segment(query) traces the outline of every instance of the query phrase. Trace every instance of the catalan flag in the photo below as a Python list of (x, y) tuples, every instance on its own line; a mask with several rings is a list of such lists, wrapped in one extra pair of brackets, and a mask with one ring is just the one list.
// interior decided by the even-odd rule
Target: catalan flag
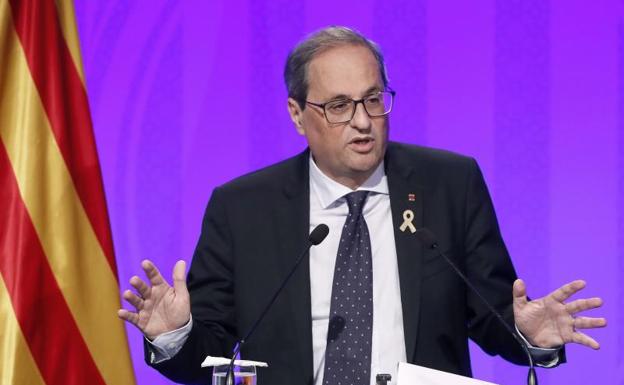
[(86, 92), (72, 0), (0, 0), (0, 384), (90, 384), (134, 384), (124, 327), (115, 313), (119, 307), (118, 284), (110, 229)]

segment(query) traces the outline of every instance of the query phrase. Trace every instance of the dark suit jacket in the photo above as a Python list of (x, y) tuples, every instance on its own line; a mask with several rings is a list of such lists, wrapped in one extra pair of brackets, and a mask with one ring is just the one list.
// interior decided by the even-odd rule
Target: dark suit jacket
[[(473, 159), (443, 151), (389, 142), (385, 158), (399, 270), (407, 358), (409, 362), (463, 375), (471, 375), (467, 338), (474, 339), (488, 354), (499, 354), (512, 362), (525, 363), (524, 355), (514, 340), (441, 258), (424, 248), (420, 241), (409, 232), (400, 232), (404, 210), (411, 209), (415, 214), (413, 222), (416, 227), (427, 227), (437, 236), (440, 246), (460, 267), (484, 295), (504, 316), (508, 323), (513, 324), (511, 304), (512, 284), (516, 275), (499, 231), (493, 207), (479, 168)], [(205, 214), (202, 231), (189, 272), (188, 281), (192, 305), (193, 327), (188, 340), (176, 357), (153, 366), (174, 381), (210, 384), (210, 371), (199, 367), (205, 355), (230, 356), (235, 341), (247, 332), (304, 247), (309, 231), (309, 186), (308, 163), (309, 151), (300, 155), (230, 182), (214, 190)], [(242, 348), (242, 358), (265, 361), (271, 366), (259, 369), (258, 384), (313, 384), (313, 371), (309, 264), (304, 262), (252, 337)], [(408, 200), (408, 194), (414, 194), (415, 201)]]

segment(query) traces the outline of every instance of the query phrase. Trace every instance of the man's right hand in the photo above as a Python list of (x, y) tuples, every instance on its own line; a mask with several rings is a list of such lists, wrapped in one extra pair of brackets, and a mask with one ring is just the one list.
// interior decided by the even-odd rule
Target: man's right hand
[(181, 260), (176, 263), (173, 270), (173, 287), (168, 284), (154, 264), (148, 260), (143, 260), (142, 266), (151, 286), (137, 276), (133, 276), (129, 282), (136, 289), (137, 293), (127, 290), (123, 294), (123, 298), (134, 307), (135, 311), (120, 309), (118, 313), (119, 318), (131, 323), (141, 330), (145, 336), (151, 340), (164, 333), (175, 330), (185, 325), (190, 319), (190, 299), (185, 280), (185, 262)]

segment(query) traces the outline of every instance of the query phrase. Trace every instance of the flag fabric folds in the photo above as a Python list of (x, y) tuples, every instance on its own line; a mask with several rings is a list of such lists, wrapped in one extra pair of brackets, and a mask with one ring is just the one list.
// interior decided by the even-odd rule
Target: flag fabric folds
[(123, 323), (115, 316), (119, 305), (119, 288), (108, 217), (86, 93), (72, 0), (0, 0), (0, 384), (135, 384)]

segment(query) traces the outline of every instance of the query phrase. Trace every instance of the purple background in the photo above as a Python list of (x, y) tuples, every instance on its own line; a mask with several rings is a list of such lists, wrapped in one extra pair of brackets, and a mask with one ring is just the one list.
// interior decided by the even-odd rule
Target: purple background
[[(624, 278), (624, 1), (499, 0), (479, 1), (424, 0), (339, 2), (335, 0), (293, 1), (75, 1), (89, 96), (111, 218), (122, 287), (138, 271), (141, 258), (151, 258), (168, 274), (177, 258), (189, 259), (198, 236), (202, 213), (213, 187), (239, 175), (297, 153), (306, 146), (288, 119), (282, 73), (286, 53), (305, 33), (330, 24), (350, 25), (380, 43), (385, 53), (392, 86), (399, 93), (392, 117), (392, 139), (449, 149), (474, 156), (480, 162), (494, 199), (501, 226), (520, 276), (526, 280), (532, 297), (542, 296), (563, 283), (580, 277), (588, 280), (587, 296), (601, 295), (607, 302), (600, 313), (609, 318), (610, 328), (591, 332), (603, 345), (598, 353), (571, 344), (568, 348), (569, 364), (550, 371), (539, 370), (541, 384), (624, 384), (624, 293), (616, 284)], [(476, 377), (504, 384), (524, 384), (526, 370), (488, 356), (473, 346), (473, 365)], [(130, 327), (129, 338), (139, 385), (169, 383), (143, 363), (140, 334)]]

